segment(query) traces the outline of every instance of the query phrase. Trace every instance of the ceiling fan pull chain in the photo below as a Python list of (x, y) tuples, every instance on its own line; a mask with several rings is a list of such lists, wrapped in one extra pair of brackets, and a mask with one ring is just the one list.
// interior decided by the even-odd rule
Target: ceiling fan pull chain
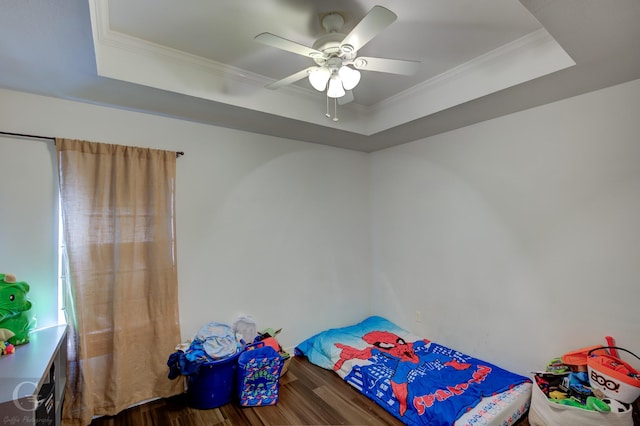
[(334, 114), (333, 121), (336, 122), (338, 121), (337, 110), (337, 98), (334, 98)]
[(326, 112), (325, 116), (328, 118), (330, 118), (329, 107), (329, 97), (327, 94), (326, 99)]

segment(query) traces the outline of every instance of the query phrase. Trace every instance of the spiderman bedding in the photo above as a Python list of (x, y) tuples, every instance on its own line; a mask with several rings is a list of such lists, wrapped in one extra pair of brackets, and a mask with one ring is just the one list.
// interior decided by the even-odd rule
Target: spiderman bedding
[(488, 363), (425, 339), (420, 339), (382, 317), (372, 316), (357, 324), (351, 326), (323, 331), (304, 341), (296, 347), (296, 354), (306, 356), (311, 363), (334, 371), (347, 382), (406, 424), (451, 425), (468, 410), (480, 402), (483, 397), (503, 392), (518, 384), (531, 381), (526, 377), (515, 374)]

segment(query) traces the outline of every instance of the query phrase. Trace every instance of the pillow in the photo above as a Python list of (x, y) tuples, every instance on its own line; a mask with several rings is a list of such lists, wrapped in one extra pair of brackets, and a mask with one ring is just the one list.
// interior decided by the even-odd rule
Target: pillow
[(370, 345), (363, 340), (363, 336), (372, 331), (388, 331), (401, 336), (410, 334), (406, 331), (384, 318), (377, 316), (371, 316), (359, 323), (339, 328), (328, 329), (317, 334), (305, 340), (295, 347), (295, 355), (303, 355), (307, 357), (311, 363), (332, 371), (334, 365), (340, 358), (341, 349), (334, 344), (338, 343), (359, 349), (363, 349)]

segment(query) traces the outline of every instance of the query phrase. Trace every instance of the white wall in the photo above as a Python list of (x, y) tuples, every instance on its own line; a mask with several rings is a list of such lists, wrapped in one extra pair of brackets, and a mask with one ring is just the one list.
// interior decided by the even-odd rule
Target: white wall
[[(99, 142), (152, 147), (186, 152), (177, 162), (177, 223), (180, 311), (183, 339), (191, 338), (199, 327), (210, 321), (233, 322), (239, 313), (252, 314), (260, 327), (284, 327), (280, 339), (283, 346), (292, 346), (322, 328), (359, 320), (370, 311), (370, 201), (369, 160), (366, 154), (137, 113), (8, 91), (0, 90), (0, 131), (85, 139)], [(17, 190), (29, 191), (33, 181), (47, 182), (53, 192), (56, 177), (51, 168), (19, 177)], [(17, 261), (9, 257), (0, 261), (0, 270), (18, 273), (12, 266)], [(42, 235), (42, 244), (55, 254), (56, 246), (51, 235)], [(30, 226), (15, 215), (11, 224), (4, 223), (2, 227)], [(8, 241), (0, 241), (1, 253), (11, 253)], [(54, 271), (42, 285), (56, 286)], [(29, 282), (36, 278), (20, 272), (19, 278)], [(25, 147), (44, 143), (21, 139)], [(20, 247), (21, 241), (17, 237), (10, 245)], [(55, 165), (55, 151), (51, 149), (51, 164)], [(0, 198), (11, 196), (2, 190)]]
[[(579, 347), (603, 342), (604, 335), (614, 335), (620, 345), (639, 352), (640, 202), (640, 80), (388, 149), (371, 155), (113, 109), (0, 90), (0, 130), (186, 151), (178, 161), (177, 204), (180, 305), (183, 339), (191, 336), (201, 324), (211, 320), (232, 321), (239, 312), (253, 314), (261, 326), (285, 327), (281, 338), (284, 346), (292, 346), (320, 329), (350, 323), (372, 313), (382, 314), (417, 333), (519, 372), (542, 368), (550, 358)], [(53, 179), (52, 170), (39, 170), (19, 181), (26, 192), (34, 180)], [(11, 269), (11, 259), (2, 259), (1, 270)], [(4, 241), (0, 241), (1, 253), (10, 253)], [(415, 310), (421, 311), (421, 322), (415, 322)]]
[[(640, 80), (492, 120), (372, 154), (372, 185), (374, 289), (374, 310), (429, 338), (523, 373), (544, 367), (551, 358), (581, 347), (605, 343), (604, 336), (613, 335), (619, 345), (640, 352)], [(416, 310), (421, 312), (421, 321), (416, 323)]]

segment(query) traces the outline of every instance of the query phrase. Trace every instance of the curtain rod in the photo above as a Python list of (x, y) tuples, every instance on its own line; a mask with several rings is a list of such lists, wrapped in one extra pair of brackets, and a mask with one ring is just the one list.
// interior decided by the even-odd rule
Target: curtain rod
[[(55, 144), (55, 137), (42, 136), (27, 134), (16, 133), (0, 131), (0, 135), (14, 136), (19, 137), (36, 139), (49, 140), (54, 141)], [(184, 151), (179, 151), (177, 152), (176, 153), (176, 158), (178, 158), (183, 155), (184, 155)]]

